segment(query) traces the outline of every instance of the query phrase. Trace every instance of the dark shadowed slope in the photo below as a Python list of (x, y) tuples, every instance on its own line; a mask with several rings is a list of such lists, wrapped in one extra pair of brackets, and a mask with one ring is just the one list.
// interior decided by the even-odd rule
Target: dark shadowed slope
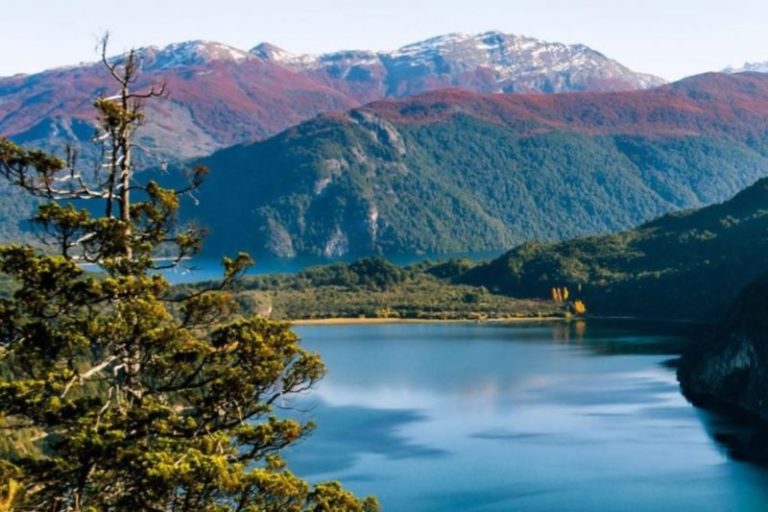
[[(702, 340), (690, 348), (681, 360), (678, 375), (685, 394), (696, 404), (743, 411), (768, 421), (768, 403), (765, 399), (765, 392), (768, 387), (768, 276), (764, 276), (747, 287), (732, 304), (724, 321), (715, 331), (713, 336)], [(741, 457), (759, 460), (764, 463), (768, 460), (768, 442), (762, 428), (760, 436), (743, 436), (733, 439)]]

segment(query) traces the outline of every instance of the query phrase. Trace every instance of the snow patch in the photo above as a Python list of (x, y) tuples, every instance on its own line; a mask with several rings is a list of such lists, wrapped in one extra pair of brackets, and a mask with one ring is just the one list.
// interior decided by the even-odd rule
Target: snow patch
[(732, 74), (737, 73), (747, 72), (760, 73), (768, 73), (768, 61), (764, 62), (746, 63), (742, 66), (738, 68), (730, 67), (724, 69), (723, 72)]
[[(198, 64), (205, 64), (216, 61), (242, 62), (253, 57), (250, 53), (221, 43), (199, 40), (171, 44), (162, 48), (151, 46), (139, 49), (137, 53), (150, 69), (159, 70)], [(120, 60), (124, 56), (117, 56), (114, 60)]]

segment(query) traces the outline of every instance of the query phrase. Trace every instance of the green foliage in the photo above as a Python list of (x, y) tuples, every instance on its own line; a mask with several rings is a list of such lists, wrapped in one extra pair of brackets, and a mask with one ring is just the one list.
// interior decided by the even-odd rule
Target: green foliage
[(437, 264), (425, 270), (427, 273), (439, 278), (446, 279), (458, 276), (466, 272), (476, 265), (471, 260), (464, 258), (466, 259), (452, 259), (442, 263)]
[(697, 207), (725, 199), (764, 175), (767, 154), (759, 144), (749, 145), (736, 138), (717, 138), (701, 135), (629, 136), (544, 130), (531, 136), (531, 128), (502, 124), (459, 113), (435, 123), (391, 123), (363, 110), (348, 115), (318, 118), (264, 142), (220, 151), (204, 161), (219, 171), (213, 173), (199, 207), (188, 212), (210, 228), (213, 251), (230, 250), (236, 241), (259, 254), (268, 253), (279, 255), (397, 254), (465, 252), (503, 249), (531, 240), (548, 241), (626, 229), (675, 209)]
[[(247, 277), (239, 285), (235, 298), (246, 310), (276, 319), (291, 320), (349, 318), (372, 318), (463, 320), (530, 318), (561, 316), (564, 310), (549, 302), (534, 300), (520, 300), (489, 292), (483, 287), (455, 284), (444, 278), (435, 277), (447, 267), (453, 268), (457, 262), (434, 263), (426, 262), (404, 267), (398, 267), (379, 258), (368, 258), (348, 264), (341, 263), (310, 268), (295, 275), (267, 275)], [(182, 295), (192, 293), (207, 284), (177, 286), (176, 293)], [(472, 264), (459, 262), (461, 268)]]
[(367, 258), (358, 260), (350, 264), (343, 263), (314, 267), (300, 272), (297, 277), (297, 283), (306, 283), (311, 287), (326, 286), (335, 286), (365, 288), (373, 290), (383, 290), (402, 282), (406, 279), (408, 273), (382, 258)]
[(580, 290), (579, 294), (593, 313), (631, 315), (665, 318), (682, 318), (713, 321), (722, 315), (741, 289), (768, 270), (765, 254), (768, 247), (768, 180), (761, 180), (726, 202), (706, 208), (667, 215), (634, 230), (609, 236), (584, 238), (553, 244), (523, 244), (494, 261), (471, 270), (457, 279), (462, 283), (487, 286), (490, 290), (518, 297), (547, 297), (551, 286), (567, 285), (572, 290)]
[[(359, 500), (333, 482), (312, 486), (292, 474), (278, 457), (281, 450), (311, 432), (313, 425), (282, 417), (274, 406), (311, 387), (325, 372), (320, 356), (305, 351), (288, 326), (241, 313), (229, 289), (251, 262), (247, 254), (224, 260), (224, 281), (184, 296), (174, 292), (158, 271), (157, 250), (165, 244), (175, 246), (177, 259), (198, 251), (201, 241), (195, 230), (180, 231), (173, 225), (182, 192), (163, 188), (151, 181), (142, 186), (131, 180), (130, 153), (132, 131), (141, 119), (140, 98), (129, 93), (133, 53), (125, 64), (111, 67), (120, 88), (119, 103), (105, 98), (96, 102), (102, 127), (115, 150), (104, 167), (106, 175), (86, 182), (70, 164), (0, 140), (0, 171), (18, 185), (46, 200), (35, 217), (51, 245), (47, 253), (19, 244), (0, 247), (0, 272), (14, 283), (0, 301), (0, 427), (18, 437), (6, 437), (0, 446), (4, 459), (0, 465), (0, 499), (20, 482), (23, 490), (14, 511), (84, 511), (131, 510), (173, 511), (376, 511), (375, 499)], [(100, 200), (106, 214), (97, 217), (57, 200), (85, 198)], [(86, 273), (79, 264), (84, 261), (98, 265), (102, 274)], [(191, 186), (194, 190), (201, 172), (195, 172)]]

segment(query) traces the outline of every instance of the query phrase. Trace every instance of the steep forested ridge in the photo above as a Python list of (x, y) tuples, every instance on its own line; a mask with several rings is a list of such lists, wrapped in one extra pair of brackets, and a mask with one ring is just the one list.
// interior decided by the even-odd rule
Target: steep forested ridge
[(504, 249), (529, 240), (545, 241), (622, 230), (676, 209), (702, 206), (726, 199), (768, 173), (768, 76), (753, 74), (730, 75), (708, 74), (647, 91), (542, 95), (481, 95), (463, 91), (441, 91), (399, 101), (383, 101), (343, 114), (323, 115), (263, 142), (222, 150), (202, 162), (214, 169), (192, 215), (210, 228), (212, 249), (219, 252), (244, 244), (255, 253), (288, 256), (300, 254), (321, 255), (431, 253)]
[(471, 270), (460, 278), (462, 282), (483, 285), (516, 297), (545, 297), (551, 286), (566, 285), (580, 292), (592, 313), (690, 319), (714, 322), (720, 318), (741, 289), (768, 270), (768, 179), (762, 179), (727, 202), (697, 210), (673, 213), (643, 225), (636, 229), (609, 236), (582, 238), (554, 244), (531, 243), (520, 246), (494, 261)]

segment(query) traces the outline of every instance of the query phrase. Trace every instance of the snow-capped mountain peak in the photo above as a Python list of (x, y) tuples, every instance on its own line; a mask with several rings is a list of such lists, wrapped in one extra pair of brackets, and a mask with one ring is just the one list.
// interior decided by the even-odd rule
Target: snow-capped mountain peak
[(250, 50), (250, 53), (262, 59), (279, 62), (290, 61), (294, 59), (296, 55), (286, 51), (283, 49), (270, 43), (262, 42)]
[(443, 48), (452, 46), (470, 40), (474, 36), (464, 33), (452, 33), (434, 37), (421, 41), (409, 44), (387, 54), (389, 57), (396, 57), (413, 55), (431, 51), (435, 51)]
[(216, 61), (223, 61), (238, 62), (254, 57), (247, 52), (221, 43), (201, 40), (195, 40), (171, 44), (161, 48), (153, 46), (142, 48), (137, 51), (144, 63), (146, 69), (158, 70), (184, 66), (206, 64)]
[(763, 62), (746, 63), (742, 66), (738, 68), (733, 67), (729, 67), (723, 70), (723, 72), (728, 73), (740, 73), (744, 72), (763, 73), (768, 73), (768, 61)]
[(633, 72), (619, 63), (584, 45), (570, 45), (546, 42), (530, 37), (493, 31), (478, 34), (452, 33), (438, 36), (410, 44), (389, 52), (346, 51), (317, 55), (294, 55), (272, 45), (262, 44), (251, 50), (252, 54), (300, 72), (325, 75), (328, 80), (354, 82), (356, 88), (368, 77), (382, 79), (381, 87), (386, 96), (400, 96), (442, 87), (462, 87), (485, 92), (558, 92), (588, 90), (613, 90), (642, 89), (663, 84), (664, 80), (653, 76)]

